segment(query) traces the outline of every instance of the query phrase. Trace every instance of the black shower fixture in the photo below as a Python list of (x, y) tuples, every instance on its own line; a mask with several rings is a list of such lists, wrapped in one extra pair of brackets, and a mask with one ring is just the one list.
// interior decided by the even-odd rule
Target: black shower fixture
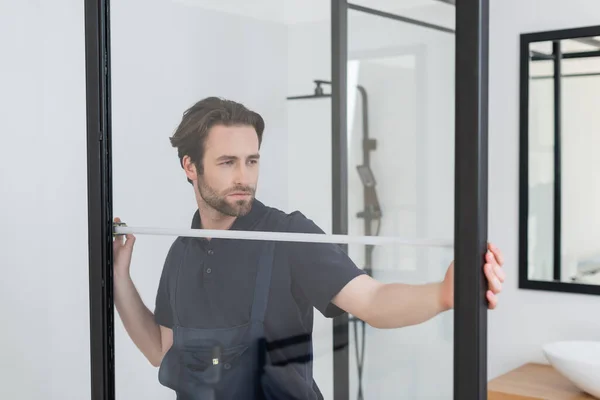
[(313, 80), (316, 85), (314, 92), (314, 94), (308, 95), (293, 96), (287, 97), (288, 100), (301, 99), (327, 98), (328, 98), (332, 97), (330, 93), (324, 93), (322, 85), (325, 84), (331, 85), (331, 81), (317, 80)]

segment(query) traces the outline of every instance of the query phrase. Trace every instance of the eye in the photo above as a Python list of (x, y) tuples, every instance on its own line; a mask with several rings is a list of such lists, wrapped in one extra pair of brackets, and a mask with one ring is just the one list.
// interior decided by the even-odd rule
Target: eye
[(222, 165), (233, 165), (233, 161), (229, 160), (230, 161), (226, 161), (221, 164)]

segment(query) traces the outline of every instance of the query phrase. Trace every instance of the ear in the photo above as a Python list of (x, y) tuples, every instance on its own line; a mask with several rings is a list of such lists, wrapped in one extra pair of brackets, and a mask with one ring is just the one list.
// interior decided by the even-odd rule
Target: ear
[(182, 162), (184, 171), (185, 171), (187, 178), (191, 180), (191, 181), (195, 181), (197, 178), (197, 171), (196, 166), (192, 161), (190, 157), (186, 155), (185, 157), (184, 155)]

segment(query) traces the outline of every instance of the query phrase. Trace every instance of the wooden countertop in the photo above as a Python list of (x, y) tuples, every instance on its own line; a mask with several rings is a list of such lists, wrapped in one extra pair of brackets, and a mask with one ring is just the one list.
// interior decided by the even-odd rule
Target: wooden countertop
[(595, 398), (581, 391), (551, 366), (543, 364), (529, 363), (494, 379), (488, 383), (488, 400), (596, 400)]

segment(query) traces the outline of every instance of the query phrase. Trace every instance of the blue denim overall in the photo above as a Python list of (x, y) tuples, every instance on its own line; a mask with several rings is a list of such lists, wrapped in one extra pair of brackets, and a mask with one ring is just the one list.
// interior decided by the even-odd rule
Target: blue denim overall
[(274, 242), (264, 242), (259, 262), (250, 319), (247, 323), (230, 328), (208, 329), (189, 328), (181, 326), (178, 319), (175, 304), (175, 297), (178, 273), (174, 273), (170, 283), (170, 300), (174, 318), (173, 335), (173, 345), (163, 358), (159, 371), (159, 383), (176, 391), (178, 400), (223, 400), (236, 399), (247, 400), (264, 399), (261, 386), (265, 353), (265, 336), (264, 323), (271, 283), (271, 278), (273, 266)]

